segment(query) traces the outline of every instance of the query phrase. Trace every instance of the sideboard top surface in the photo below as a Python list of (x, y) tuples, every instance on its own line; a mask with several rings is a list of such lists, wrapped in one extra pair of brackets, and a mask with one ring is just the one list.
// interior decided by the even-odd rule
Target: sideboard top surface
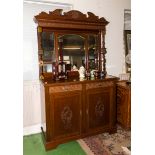
[(93, 78), (87, 79), (88, 78), (78, 79), (72, 79), (60, 80), (56, 81), (51, 79), (48, 79), (40, 80), (41, 82), (44, 86), (48, 86), (53, 85), (51, 86), (55, 85), (59, 85), (70, 84), (85, 83), (98, 82), (109, 81), (114, 80), (114, 81), (118, 79), (118, 78), (114, 76), (109, 75), (104, 78), (102, 79), (97, 78)]

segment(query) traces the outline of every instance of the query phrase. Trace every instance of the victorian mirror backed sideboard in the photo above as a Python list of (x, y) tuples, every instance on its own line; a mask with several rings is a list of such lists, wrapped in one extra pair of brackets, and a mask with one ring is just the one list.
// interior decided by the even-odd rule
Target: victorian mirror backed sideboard
[(37, 30), (38, 38), (38, 48), (39, 70), (39, 75), (41, 83), (42, 115), (42, 130), (45, 147), (47, 150), (56, 147), (58, 144), (88, 136), (104, 132), (109, 132), (111, 133), (116, 131), (116, 105), (115, 100), (116, 82), (117, 78), (112, 76), (108, 76), (106, 72), (106, 65), (105, 56), (106, 52), (105, 43), (105, 34), (106, 30), (105, 28), (108, 23), (104, 18), (100, 18), (92, 13), (90, 12), (84, 14), (78, 11), (74, 10), (68, 12), (64, 12), (60, 9), (48, 13), (42, 12), (34, 17), (34, 21), (38, 24)]

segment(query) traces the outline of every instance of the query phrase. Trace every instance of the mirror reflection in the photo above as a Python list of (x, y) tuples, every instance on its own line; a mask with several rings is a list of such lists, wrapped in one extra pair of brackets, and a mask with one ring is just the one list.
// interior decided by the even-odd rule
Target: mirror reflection
[(96, 66), (97, 64), (95, 61), (95, 60), (97, 57), (97, 43), (96, 45), (97, 41), (97, 35), (89, 35), (88, 38), (88, 46), (89, 60), (89, 69), (92, 70), (96, 69), (98, 67)]
[(42, 55), (43, 61), (51, 61), (55, 60), (55, 56), (54, 45), (54, 33), (50, 32), (42, 32), (41, 36), (41, 40), (42, 46), (41, 44), (43, 51), (43, 57)]
[(66, 66), (67, 70), (71, 70), (73, 68), (77, 67), (78, 69), (82, 66), (86, 67), (85, 66), (85, 38), (79, 35), (75, 34), (67, 34), (58, 37), (58, 42), (59, 48), (58, 46), (59, 56), (59, 61), (62, 61), (66, 63)]

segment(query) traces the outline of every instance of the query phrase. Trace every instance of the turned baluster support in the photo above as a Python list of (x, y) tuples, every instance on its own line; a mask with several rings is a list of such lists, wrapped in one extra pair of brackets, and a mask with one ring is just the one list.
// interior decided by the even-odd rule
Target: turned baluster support
[(105, 31), (103, 30), (100, 31), (101, 40), (101, 44), (100, 57), (100, 61), (98, 62), (100, 62), (99, 66), (100, 76), (101, 78), (105, 77), (107, 73), (106, 70), (106, 61), (105, 56), (106, 52), (105, 43)]

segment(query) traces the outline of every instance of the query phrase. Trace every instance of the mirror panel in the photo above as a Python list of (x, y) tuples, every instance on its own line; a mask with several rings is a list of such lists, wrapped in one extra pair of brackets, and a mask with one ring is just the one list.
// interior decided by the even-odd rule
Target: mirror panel
[(43, 61), (55, 61), (55, 52), (54, 48), (55, 50), (54, 45), (54, 32), (42, 32), (41, 37), (41, 44), (43, 51), (43, 55), (42, 57)]
[(91, 34), (93, 35), (88, 35), (88, 53), (89, 61), (88, 59), (89, 63), (89, 67), (90, 71), (93, 70), (97, 69), (97, 35), (95, 35)]
[(62, 61), (66, 63), (66, 67), (69, 68), (66, 70), (68, 70), (72, 69), (74, 65), (79, 69), (82, 65), (85, 67), (85, 38), (83, 36), (75, 34), (64, 34), (66, 35), (62, 35), (58, 37), (58, 45), (59, 45), (58, 49), (59, 57), (59, 61)]

